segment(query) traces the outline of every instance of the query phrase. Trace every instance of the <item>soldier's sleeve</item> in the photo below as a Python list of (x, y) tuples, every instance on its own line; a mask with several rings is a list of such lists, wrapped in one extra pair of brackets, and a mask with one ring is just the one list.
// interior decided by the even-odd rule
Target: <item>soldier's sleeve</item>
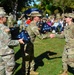
[(70, 35), (69, 44), (69, 46), (74, 47), (74, 27), (72, 27)]
[(0, 38), (1, 42), (3, 45), (12, 46), (16, 46), (20, 43), (19, 42), (18, 40), (11, 40), (9, 35), (1, 30), (0, 31)]
[(19, 43), (19, 41), (17, 40), (10, 40), (8, 44), (8, 46), (17, 46)]
[(74, 45), (74, 25), (71, 30), (70, 36), (70, 40), (69, 43)]
[(55, 34), (55, 37), (63, 39), (61, 38), (65, 38), (64, 33), (63, 31), (61, 34)]
[(49, 36), (46, 34), (40, 34), (39, 29), (38, 31), (38, 26), (37, 28), (36, 26), (32, 28), (32, 30), (37, 37), (41, 39), (47, 38)]
[(7, 33), (11, 32), (10, 31), (10, 29), (6, 26), (4, 25), (0, 28)]
[(0, 48), (2, 46), (3, 47), (8, 46), (9, 38), (9, 37), (4, 31), (0, 30)]
[(2, 30), (8, 30), (6, 29), (10, 30), (9, 29), (8, 27), (4, 25), (2, 28)]
[(74, 27), (72, 27), (72, 33), (74, 39)]

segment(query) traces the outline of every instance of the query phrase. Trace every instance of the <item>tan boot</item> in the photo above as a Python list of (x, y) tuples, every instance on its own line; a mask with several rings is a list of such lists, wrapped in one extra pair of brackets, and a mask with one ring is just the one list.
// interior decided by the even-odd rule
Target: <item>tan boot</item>
[(67, 71), (63, 71), (63, 73), (59, 75), (68, 75), (68, 72)]
[(40, 73), (33, 71), (32, 72), (31, 70), (30, 75), (38, 75)]

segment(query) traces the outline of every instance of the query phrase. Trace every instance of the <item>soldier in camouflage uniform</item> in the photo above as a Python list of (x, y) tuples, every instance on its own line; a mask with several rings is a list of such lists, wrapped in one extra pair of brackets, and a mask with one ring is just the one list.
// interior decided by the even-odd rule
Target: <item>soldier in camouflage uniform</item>
[(7, 33), (10, 31), (9, 28), (4, 25), (4, 24), (6, 21), (6, 15), (5, 17), (6, 13), (2, 7), (0, 7), (0, 75), (12, 75), (14, 66), (15, 66), (14, 53), (14, 51), (11, 47), (11, 46), (15, 46), (19, 44), (19, 42), (24, 44), (25, 43), (21, 40), (23, 39), (16, 40), (12, 40), (10, 39), (10, 35)]
[(34, 10), (31, 14), (32, 19), (33, 18), (30, 24), (26, 29), (29, 35), (31, 40), (30, 41), (30, 42), (25, 45), (25, 49), (26, 51), (24, 52), (28, 53), (26, 55), (28, 54), (28, 59), (26, 56), (25, 61), (26, 65), (25, 63), (26, 67), (26, 75), (27, 75), (29, 68), (30, 66), (30, 75), (38, 75), (38, 72), (35, 72), (34, 69), (34, 64), (35, 66), (34, 59), (34, 44), (33, 44), (35, 40), (36, 36), (41, 39), (48, 38), (48, 36), (49, 34), (40, 35), (38, 28), (37, 23), (40, 19), (41, 15), (39, 12), (35, 11)]
[(67, 25), (66, 27), (65, 25), (64, 31), (61, 35), (57, 34), (56, 35), (54, 34), (50, 34), (50, 37), (53, 38), (54, 37), (65, 38), (66, 44), (64, 48), (63, 54), (62, 57), (63, 69), (63, 73), (60, 75), (68, 75), (68, 65), (73, 68), (74, 68), (74, 23), (72, 22), (72, 18), (74, 18), (74, 14), (70, 13), (69, 14), (65, 14), (65, 18)]
[(13, 27), (13, 20), (14, 22), (13, 16), (10, 12), (7, 20), (8, 27)]

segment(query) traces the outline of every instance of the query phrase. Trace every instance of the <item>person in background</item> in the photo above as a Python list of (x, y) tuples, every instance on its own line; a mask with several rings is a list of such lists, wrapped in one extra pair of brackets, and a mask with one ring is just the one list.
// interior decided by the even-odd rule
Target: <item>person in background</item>
[(8, 27), (13, 27), (13, 23), (14, 21), (13, 16), (10, 12), (7, 20), (7, 23)]
[(20, 27), (20, 26), (22, 23), (22, 22), (21, 18), (18, 18), (17, 22), (17, 26)]
[(29, 25), (31, 21), (31, 18), (29, 16), (27, 20), (26, 19), (26, 24)]
[(64, 31), (60, 34), (50, 34), (50, 37), (53, 38), (54, 37), (65, 38), (66, 43), (64, 49), (62, 56), (62, 61), (63, 71), (61, 75), (68, 75), (68, 66), (71, 66), (69, 67), (74, 68), (74, 24), (72, 20), (74, 19), (74, 14), (72, 13), (67, 13), (69, 14), (65, 14), (65, 20), (67, 24), (68, 25), (64, 27)]
[(19, 42), (23, 44), (24, 44), (23, 39), (15, 40), (11, 40), (10, 35), (9, 36), (10, 29), (6, 26), (4, 25), (6, 21), (6, 13), (4, 9), (2, 8), (4, 7), (0, 7), (0, 75), (12, 75), (15, 64), (14, 53), (13, 47), (18, 45), (19, 43)]

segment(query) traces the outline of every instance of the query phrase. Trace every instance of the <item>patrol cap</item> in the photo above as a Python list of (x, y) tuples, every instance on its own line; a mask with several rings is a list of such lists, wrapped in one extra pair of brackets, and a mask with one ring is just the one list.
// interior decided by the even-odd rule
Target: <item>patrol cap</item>
[(65, 17), (69, 17), (74, 18), (74, 14), (72, 13), (68, 13), (64, 14)]
[(3, 7), (0, 7), (0, 17), (4, 17), (2, 16), (8, 17), (6, 14), (5, 9), (4, 11)]
[(42, 16), (38, 11), (34, 11), (30, 13), (30, 16), (40, 16), (38, 17)]

